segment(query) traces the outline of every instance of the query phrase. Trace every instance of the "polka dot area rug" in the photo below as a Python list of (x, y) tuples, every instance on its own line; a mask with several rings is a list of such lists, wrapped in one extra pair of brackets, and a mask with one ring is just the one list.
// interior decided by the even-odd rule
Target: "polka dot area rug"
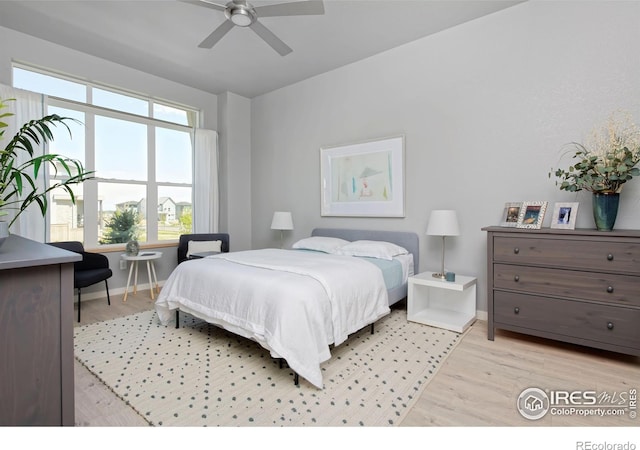
[(76, 358), (153, 426), (397, 426), (461, 338), (461, 334), (406, 321), (406, 311), (398, 309), (378, 321), (373, 335), (368, 327), (352, 335), (341, 345), (331, 349), (332, 357), (322, 365), (324, 389), (316, 388), (301, 377), (299, 386), (294, 385), (292, 371), (271, 357), (269, 352), (256, 343), (184, 314), (180, 328), (161, 325), (154, 310), (121, 318), (76, 328), (74, 340)]

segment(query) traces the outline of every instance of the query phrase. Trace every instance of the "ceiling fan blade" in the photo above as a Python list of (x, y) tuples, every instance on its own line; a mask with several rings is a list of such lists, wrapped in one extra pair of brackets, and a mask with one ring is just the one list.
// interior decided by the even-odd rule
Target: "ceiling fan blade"
[(234, 24), (228, 20), (226, 20), (217, 28), (198, 45), (199, 48), (205, 48), (209, 49), (213, 47), (224, 35), (234, 27)]
[(203, 0), (178, 0), (182, 2), (204, 7), (220, 11), (225, 11), (226, 7), (227, 6), (218, 4)]
[(269, 45), (282, 56), (284, 56), (292, 52), (292, 49), (288, 46), (274, 34), (258, 21), (249, 26), (259, 36)]
[(322, 0), (309, 0), (307, 1), (301, 1), (261, 6), (253, 8), (258, 16), (259, 17), (290, 16), (301, 15), (320, 15), (324, 14), (324, 6)]

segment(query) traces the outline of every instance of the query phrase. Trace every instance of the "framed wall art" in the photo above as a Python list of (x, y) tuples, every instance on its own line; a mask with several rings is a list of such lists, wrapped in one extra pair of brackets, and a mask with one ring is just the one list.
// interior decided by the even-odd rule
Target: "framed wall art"
[(520, 202), (509, 202), (504, 204), (505, 205), (500, 226), (505, 227), (516, 227), (522, 203)]
[(575, 226), (579, 203), (577, 202), (556, 202), (554, 205), (554, 210), (551, 222), (551, 228), (564, 229), (575, 229)]
[(404, 217), (404, 136), (391, 137), (352, 144), (321, 148), (321, 216), (397, 217)]
[(528, 201), (523, 203), (520, 209), (516, 228), (538, 229), (541, 228), (544, 218), (548, 202), (544, 201)]

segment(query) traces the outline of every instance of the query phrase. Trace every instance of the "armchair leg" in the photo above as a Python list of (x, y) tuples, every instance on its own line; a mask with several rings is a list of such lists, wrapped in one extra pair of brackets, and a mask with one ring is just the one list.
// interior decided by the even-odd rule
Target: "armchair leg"
[(81, 290), (82, 289), (78, 288), (78, 322), (82, 321), (81, 320)]
[(108, 285), (107, 280), (105, 280), (106, 292), (107, 293), (108, 305), (110, 305), (110, 298)]

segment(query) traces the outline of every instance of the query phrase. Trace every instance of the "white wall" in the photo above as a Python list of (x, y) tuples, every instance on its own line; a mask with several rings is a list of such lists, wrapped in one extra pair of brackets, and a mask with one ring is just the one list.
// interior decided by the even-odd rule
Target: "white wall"
[(221, 206), (220, 216), (221, 230), (230, 230), (230, 251), (246, 250), (251, 248), (251, 172), (250, 103), (250, 99), (231, 93), (227, 92), (219, 96), (218, 107), (219, 124), (222, 131), (219, 138), (220, 156), (220, 188), (221, 196), (227, 200)]
[[(486, 236), (481, 227), (499, 224), (505, 201), (547, 200), (552, 210), (555, 201), (580, 201), (577, 227), (593, 228), (588, 193), (570, 194), (559, 191), (547, 174), (552, 166), (556, 167), (564, 145), (581, 139), (612, 111), (620, 108), (631, 111), (640, 121), (640, 53), (636, 50), (640, 39), (640, 2), (527, 2), (254, 99), (252, 103), (252, 218), (254, 247), (276, 246), (278, 236), (268, 228), (274, 210), (291, 210), (296, 229), (289, 235), (286, 244), (308, 235), (313, 227), (322, 226), (416, 231), (421, 239), (421, 271), (435, 271), (440, 265), (441, 239), (424, 236), (431, 209), (457, 209), (463, 235), (447, 240), (447, 270), (479, 277), (478, 308), (486, 311)], [(320, 218), (320, 185), (319, 147), (394, 135), (400, 133), (406, 135), (406, 218)], [(640, 228), (640, 181), (633, 180), (624, 190), (616, 228)], [(549, 226), (550, 213), (543, 226)]]

